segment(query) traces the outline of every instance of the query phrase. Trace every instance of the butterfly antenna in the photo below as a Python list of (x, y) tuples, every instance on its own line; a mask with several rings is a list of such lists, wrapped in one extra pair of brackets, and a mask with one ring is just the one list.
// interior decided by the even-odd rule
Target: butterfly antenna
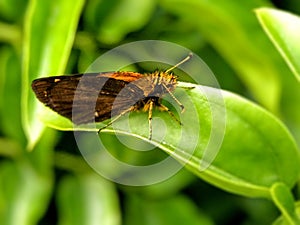
[(189, 55), (178, 63), (167, 70), (165, 72), (167, 73), (178, 67), (180, 65), (191, 59), (193, 55), (193, 53), (189, 53)]

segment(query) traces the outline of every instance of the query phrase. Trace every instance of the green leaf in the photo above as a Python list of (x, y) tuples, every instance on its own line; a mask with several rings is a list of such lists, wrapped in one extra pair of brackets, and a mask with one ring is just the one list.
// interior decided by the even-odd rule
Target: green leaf
[[(290, 224), (288, 220), (285, 220), (287, 219), (283, 216), (280, 216), (273, 224), (274, 225), (290, 225), (291, 223)], [(295, 208), (298, 219), (300, 219), (300, 202), (296, 202), (294, 208)]]
[(35, 118), (36, 111), (38, 111), (37, 102), (32, 91), (30, 88), (31, 81), (40, 76), (46, 76), (63, 74), (71, 49), (81, 11), (85, 0), (67, 0), (63, 1), (57, 0), (49, 0), (45, 1), (31, 0), (29, 4), (24, 26), (25, 26), (25, 30), (23, 56), (23, 81), (22, 104), (23, 126), (29, 141), (28, 146), (32, 148), (40, 136), (44, 128), (42, 124)]
[(294, 199), (291, 192), (288, 187), (284, 184), (280, 183), (277, 183), (272, 186), (271, 191), (271, 195), (273, 200), (275, 204), (280, 210), (282, 213), (283, 217), (287, 223), (287, 224), (294, 225), (300, 224), (300, 219), (297, 217), (294, 203)]
[(59, 224), (62, 225), (94, 225), (98, 224), (109, 225), (116, 225), (120, 224), (120, 215), (116, 192), (114, 186), (98, 175), (93, 175), (83, 175), (76, 177), (64, 177), (59, 186), (58, 194), (57, 198), (59, 211)]
[[(247, 196), (270, 198), (270, 188), (274, 183), (281, 182), (291, 188), (299, 178), (300, 167), (299, 169), (300, 157), (297, 147), (291, 135), (280, 121), (262, 108), (232, 93), (212, 88), (182, 82), (174, 93), (184, 105), (187, 111), (178, 115), (184, 125), (180, 126), (165, 112), (153, 111), (153, 138), (151, 142), (172, 156), (180, 162), (184, 163), (188, 169), (203, 179), (221, 188), (231, 192)], [(130, 135), (148, 141), (148, 128), (147, 113), (132, 112), (127, 120), (125, 115), (112, 126), (102, 131)], [(96, 131), (105, 124), (97, 124), (96, 128), (91, 125), (85, 125), (73, 128), (70, 121), (66, 124), (66, 119), (46, 108), (41, 117), (48, 126), (65, 130), (75, 130)], [(99, 144), (91, 141), (90, 148), (100, 148)], [(169, 108), (173, 111), (176, 110), (166, 103)], [(128, 122), (131, 127), (129, 131)]]
[(6, 20), (15, 21), (17, 22), (24, 16), (24, 12), (26, 8), (27, 0), (1, 0), (0, 3), (0, 12), (1, 18), (5, 18)]
[(12, 225), (24, 225), (35, 224), (43, 213), (45, 205), (48, 199), (50, 189), (49, 183), (45, 180), (40, 179), (38, 175), (32, 169), (28, 164), (23, 162), (15, 163), (7, 161), (6, 162), (2, 162), (0, 170), (1, 196), (0, 194), (1, 209), (0, 218), (3, 224)]
[(22, 150), (21, 146), (16, 141), (6, 138), (0, 138), (0, 155), (2, 156), (11, 157), (13, 158), (21, 154)]
[(14, 147), (17, 149), (8, 149), (13, 156), (14, 161), (10, 160), (5, 160), (1, 161), (0, 168), (0, 220), (2, 224), (11, 225), (26, 225), (37, 224), (47, 209), (52, 192), (53, 178), (51, 169), (51, 153), (53, 141), (56, 138), (53, 130), (48, 129), (46, 133), (41, 140), (36, 146), (33, 152), (28, 152), (23, 149), (20, 150), (18, 145), (1, 145), (0, 148)]
[(256, 14), (260, 22), (262, 27), (268, 36), (280, 53), (295, 76), (300, 82), (300, 64), (299, 60), (300, 56), (300, 48), (299, 44), (300, 36), (299, 29), (300, 31), (300, 17), (291, 13), (280, 10), (268, 8), (260, 8), (256, 10)]
[(17, 25), (0, 22), (0, 41), (3, 42), (8, 43), (12, 45), (20, 52), (21, 44), (20, 46), (21, 40), (21, 29)]
[(144, 199), (137, 196), (131, 195), (127, 195), (125, 211), (125, 218), (124, 225), (137, 225), (141, 224), (146, 225), (163, 225), (167, 224), (178, 225), (184, 224), (189, 225), (195, 224), (208, 225), (212, 225), (214, 224), (210, 218), (200, 211), (192, 201), (185, 197), (179, 195), (168, 198), (161, 199), (157, 200)]
[(155, 1), (149, 0), (142, 0), (144, 1), (136, 0), (124, 0), (119, 2), (116, 6), (110, 13), (107, 18), (104, 18), (104, 22), (99, 28), (98, 36), (98, 40), (104, 43), (109, 44), (114, 44), (121, 41), (129, 32), (135, 31), (141, 28), (146, 24), (150, 17), (155, 7)]
[[(164, 0), (159, 2), (162, 7), (170, 13), (183, 18), (190, 26), (194, 26), (194, 29), (200, 31), (207, 42), (214, 47), (217, 51), (235, 71), (239, 77), (258, 102), (273, 112), (277, 114), (280, 94), (280, 73), (278, 69), (278, 64), (274, 63), (274, 56), (275, 50), (272, 51), (272, 46), (261, 30), (259, 25), (256, 19), (253, 15), (253, 9), (259, 7), (268, 5), (269, 1), (263, 1), (249, 0), (243, 5), (238, 1), (228, 1), (218, 0), (214, 1), (196, 0), (184, 1), (186, 0)], [(226, 76), (226, 74), (221, 75)]]
[(20, 59), (13, 50), (13, 47), (5, 46), (0, 49), (0, 115), (1, 129), (3, 133), (7, 136), (15, 139), (19, 141), (22, 145), (26, 145), (26, 139), (23, 132), (21, 124), (21, 108), (20, 104), (21, 94), (21, 84), (20, 82), (21, 78), (20, 73), (21, 75)]

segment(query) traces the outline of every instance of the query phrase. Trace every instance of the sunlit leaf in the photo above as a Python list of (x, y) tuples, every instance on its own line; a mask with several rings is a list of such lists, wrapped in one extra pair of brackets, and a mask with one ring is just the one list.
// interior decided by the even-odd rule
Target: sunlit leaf
[(36, 111), (38, 111), (37, 102), (30, 88), (31, 81), (39, 76), (63, 74), (65, 68), (69, 57), (79, 18), (84, 1), (82, 0), (71, 0), (61, 1), (57, 0), (53, 1), (42, 1), (32, 0), (29, 5), (24, 26), (25, 26), (25, 30), (23, 62), (23, 80), (22, 105), (23, 125), (29, 142), (28, 147), (32, 148), (40, 136), (44, 127), (35, 117)]
[(271, 191), (271, 195), (274, 202), (281, 212), (283, 217), (288, 224), (295, 224), (295, 225), (300, 223), (300, 219), (297, 216), (294, 203), (294, 199), (291, 192), (287, 186), (281, 183), (277, 183), (272, 186)]
[(263, 28), (286, 62), (291, 70), (300, 82), (300, 64), (299, 60), (300, 56), (300, 48), (299, 44), (300, 36), (299, 29), (300, 31), (300, 17), (291, 13), (280, 10), (268, 8), (261, 8), (256, 10), (256, 13), (261, 24)]
[[(269, 189), (274, 183), (279, 182), (285, 183), (288, 187), (292, 187), (299, 177), (299, 165), (300, 161), (298, 149), (292, 137), (282, 123), (272, 115), (258, 106), (234, 94), (216, 89), (196, 85), (192, 90), (184, 88), (193, 84), (181, 83), (182, 89), (178, 88), (177, 96), (183, 95), (180, 99), (187, 109), (179, 117), (184, 125), (179, 127), (167, 113), (155, 111), (153, 125), (153, 138), (150, 142), (156, 145), (182, 163), (194, 173), (205, 180), (219, 187), (229, 191), (247, 196), (259, 196), (270, 197)], [(147, 113), (132, 113), (128, 121), (124, 118), (117, 121), (114, 125), (115, 130), (110, 126), (102, 132), (114, 132), (133, 136), (148, 141), (148, 128)], [(66, 119), (47, 109), (41, 117), (48, 126), (65, 130), (75, 129), (96, 132), (98, 128), (105, 124), (97, 124), (97, 128), (90, 126), (73, 127), (70, 121), (65, 124)], [(91, 141), (91, 147), (97, 148), (98, 144)], [(128, 127), (130, 123), (130, 132)]]

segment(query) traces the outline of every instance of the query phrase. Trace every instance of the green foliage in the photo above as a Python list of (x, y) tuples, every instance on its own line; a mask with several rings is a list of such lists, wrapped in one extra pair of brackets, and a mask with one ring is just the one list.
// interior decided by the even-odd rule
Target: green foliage
[(262, 26), (284, 59), (289, 66), (291, 70), (299, 81), (300, 79), (300, 64), (298, 60), (300, 56), (299, 53), (300, 51), (298, 43), (300, 36), (298, 32), (296, 31), (300, 29), (300, 17), (287, 12), (282, 11), (273, 9), (263, 8), (256, 11), (259, 19), (260, 19)]
[[(294, 198), (299, 197), (299, 187), (293, 197), (291, 190), (299, 181), (300, 169), (299, 145), (300, 141), (300, 121), (299, 54), (299, 17), (284, 11), (274, 9), (270, 2), (261, 0), (238, 1), (166, 0), (161, 1), (117, 0), (63, 0), (28, 0), (2, 0), (0, 4), (0, 171), (0, 223), (9, 225), (58, 224), (221, 224), (299, 224), (299, 205)], [(100, 54), (123, 43), (151, 39), (171, 41), (189, 48), (204, 59), (215, 74), (223, 90), (181, 81), (173, 94), (185, 105), (185, 113), (175, 113), (182, 121), (183, 126), (178, 125), (166, 112), (153, 111), (153, 140), (148, 140), (148, 128), (147, 113), (132, 112), (127, 120), (122, 118), (98, 136), (94, 132), (108, 121), (98, 124), (96, 128), (84, 125), (76, 128), (84, 133), (80, 142), (90, 150), (85, 156), (79, 155), (73, 135), (59, 130), (70, 131), (74, 129), (71, 122), (48, 109), (36, 100), (29, 85), (34, 78), (73, 72), (83, 72)], [(94, 172), (103, 167), (115, 181), (128, 181), (134, 176), (142, 182), (149, 177), (164, 174), (165, 170), (149, 170), (146, 177), (134, 174), (132, 168), (128, 169), (113, 164), (113, 160), (92, 151), (97, 146), (84, 135), (91, 132), (116, 159), (138, 167), (154, 164), (171, 156), (181, 169), (177, 174), (162, 182), (144, 187), (131, 187), (106, 180)], [(153, 149), (148, 152), (138, 152), (133, 149)], [(176, 112), (176, 108), (166, 102), (167, 107)], [(129, 121), (131, 131), (126, 127)], [(178, 79), (185, 81), (184, 75)]]
[(70, 224), (70, 225), (81, 224), (98, 224), (100, 220), (102, 224), (120, 224), (120, 218), (118, 206), (118, 199), (113, 185), (107, 181), (100, 178), (96, 175), (91, 175), (85, 174), (77, 177), (69, 176), (63, 178), (59, 185), (59, 189), (57, 199), (60, 211), (60, 215), (59, 224), (65, 225)]
[[(78, 21), (83, 4), (83, 0), (78, 0), (76, 1), (49, 1), (45, 2), (37, 1), (31, 1), (28, 7), (27, 13), (25, 18), (24, 27), (23, 54), (22, 62), (23, 68), (22, 75), (23, 87), (29, 87), (32, 80), (44, 74), (60, 74), (64, 72), (71, 49)], [(32, 149), (39, 137), (44, 126), (36, 120), (35, 117), (38, 105), (32, 104), (34, 97), (33, 93), (27, 88), (22, 88), (22, 101), (23, 111), (22, 116), (24, 125), (24, 129), (28, 139), (28, 147)]]

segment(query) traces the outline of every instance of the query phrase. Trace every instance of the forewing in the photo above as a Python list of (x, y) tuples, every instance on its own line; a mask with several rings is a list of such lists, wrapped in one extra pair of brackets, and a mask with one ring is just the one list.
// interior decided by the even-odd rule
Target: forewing
[[(143, 91), (134, 85), (128, 82), (129, 78), (125, 79), (121, 79), (120, 73), (100, 73), (92, 74), (82, 74), (67, 76), (60, 76), (37, 79), (32, 84), (32, 88), (39, 100), (54, 111), (78, 124), (88, 123), (93, 121), (100, 122), (110, 118), (126, 110), (136, 103), (139, 99), (143, 97)], [(124, 77), (127, 74), (123, 74)]]
[(37, 97), (40, 101), (53, 110), (61, 115), (66, 117), (70, 119), (72, 118), (72, 107), (75, 90), (82, 75), (75, 75), (73, 76), (60, 76), (41, 78), (33, 81), (31, 86)]

